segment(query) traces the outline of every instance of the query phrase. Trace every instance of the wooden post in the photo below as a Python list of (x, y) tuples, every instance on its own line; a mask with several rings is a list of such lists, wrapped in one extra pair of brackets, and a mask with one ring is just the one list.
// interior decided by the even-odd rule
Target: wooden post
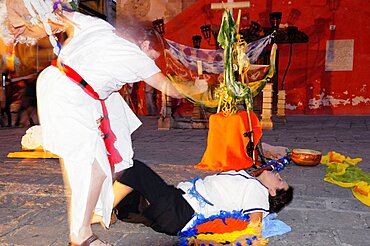
[(169, 97), (162, 92), (162, 103), (161, 107), (160, 116), (158, 120), (158, 130), (170, 130), (173, 124), (172, 113), (172, 107), (170, 97)]
[(236, 8), (248, 8), (250, 7), (250, 3), (249, 1), (239, 2), (235, 2), (232, 0), (228, 0), (227, 3), (211, 3), (211, 9), (230, 9), (231, 14), (233, 14), (233, 9)]
[(273, 123), (271, 119), (272, 115), (272, 96), (273, 94), (272, 83), (267, 83), (262, 91), (263, 93), (263, 97), (261, 121), (260, 121), (262, 129), (273, 129)]

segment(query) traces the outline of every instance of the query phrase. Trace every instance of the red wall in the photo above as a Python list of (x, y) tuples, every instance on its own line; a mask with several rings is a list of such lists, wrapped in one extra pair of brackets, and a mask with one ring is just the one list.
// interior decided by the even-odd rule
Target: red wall
[[(247, 9), (242, 9), (242, 16), (249, 15), (249, 19), (244, 19), (244, 24), (248, 25), (250, 20), (259, 22), (263, 26), (269, 26), (268, 13), (280, 10), (283, 14), (281, 24), (288, 23), (297, 27), (309, 36), (309, 42), (302, 44), (293, 44), (293, 52), (292, 61), (283, 85), (287, 95), (287, 115), (301, 114), (314, 115), (370, 115), (370, 85), (369, 80), (370, 72), (370, 1), (364, 0), (337, 0), (338, 6), (335, 11), (330, 10), (326, 0), (250, 0), (252, 6)], [(165, 37), (186, 45), (192, 46), (191, 36), (196, 35), (201, 35), (200, 26), (204, 24), (220, 24), (222, 10), (210, 10), (210, 3), (222, 1), (199, 0), (166, 24), (166, 32)], [(353, 71), (325, 71), (326, 40), (349, 40), (354, 40)], [(279, 44), (279, 88), (281, 88), (281, 81), (288, 62), (289, 44)], [(289, 15), (296, 9), (301, 13), (294, 21), (290, 20)], [(201, 48), (214, 48), (206, 44), (205, 40), (202, 40)], [(331, 24), (336, 26), (335, 32), (328, 29)]]

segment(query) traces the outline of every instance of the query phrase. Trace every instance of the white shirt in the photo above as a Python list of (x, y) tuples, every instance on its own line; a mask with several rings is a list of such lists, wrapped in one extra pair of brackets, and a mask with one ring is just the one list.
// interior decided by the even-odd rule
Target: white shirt
[[(195, 187), (196, 193), (194, 190), (194, 181), (188, 181), (179, 183), (177, 187), (181, 189), (185, 192), (184, 197), (192, 207), (196, 214), (201, 214), (206, 218), (220, 213), (220, 211), (226, 211), (230, 212), (235, 211), (242, 211), (243, 213), (262, 212), (264, 217), (268, 214), (269, 208), (268, 195), (268, 189), (264, 186), (257, 179), (250, 175), (246, 171), (242, 170), (240, 171), (232, 171), (224, 172), (210, 176), (208, 176), (203, 180), (198, 178), (195, 182)], [(193, 224), (196, 218), (194, 216), (183, 229), (183, 231), (193, 226)]]
[[(136, 45), (116, 35), (112, 26), (108, 23), (100, 19), (74, 12), (72, 21), (76, 24), (73, 37), (69, 43), (63, 47), (59, 56), (60, 61), (69, 66), (86, 80), (106, 103), (111, 123), (111, 127), (117, 138), (115, 145), (123, 158), (123, 166), (119, 169), (131, 167), (132, 163), (133, 152), (131, 144), (131, 134), (142, 124), (117, 91), (126, 83), (139, 82), (161, 71), (150, 58)], [(39, 76), (37, 86), (41, 123), (44, 135), (44, 148), (66, 159), (70, 158), (75, 162), (83, 162), (92, 163), (96, 151), (97, 139), (101, 138), (96, 122), (102, 115), (100, 102), (91, 98), (77, 85), (64, 75), (55, 67), (48, 67)], [(51, 121), (57, 117), (58, 121)]]

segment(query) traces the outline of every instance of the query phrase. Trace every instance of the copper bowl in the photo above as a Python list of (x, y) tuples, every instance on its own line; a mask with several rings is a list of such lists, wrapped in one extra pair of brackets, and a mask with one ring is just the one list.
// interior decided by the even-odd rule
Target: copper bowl
[(293, 149), (291, 154), (291, 158), (294, 163), (301, 166), (315, 166), (319, 164), (321, 160), (322, 154), (321, 152), (315, 150), (307, 149)]

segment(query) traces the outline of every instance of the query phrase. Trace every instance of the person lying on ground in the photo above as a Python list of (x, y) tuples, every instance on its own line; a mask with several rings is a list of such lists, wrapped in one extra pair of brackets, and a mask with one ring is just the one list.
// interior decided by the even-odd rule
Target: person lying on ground
[[(119, 219), (126, 222), (141, 223), (152, 228), (153, 230), (170, 235), (174, 235), (191, 227), (195, 218), (194, 214), (202, 214), (206, 219), (223, 211), (242, 211), (250, 214), (250, 222), (257, 222), (270, 213), (277, 213), (293, 200), (293, 188), (276, 173), (269, 171), (263, 171), (258, 177), (254, 177), (244, 170), (223, 172), (213, 175), (207, 176), (203, 179), (197, 178), (189, 181), (181, 182), (175, 187), (166, 183), (161, 177), (146, 165), (138, 160), (134, 160), (134, 165), (124, 171), (114, 183), (114, 191), (115, 197), (114, 201), (115, 213)], [(98, 216), (92, 218), (92, 224), (100, 220)]]

